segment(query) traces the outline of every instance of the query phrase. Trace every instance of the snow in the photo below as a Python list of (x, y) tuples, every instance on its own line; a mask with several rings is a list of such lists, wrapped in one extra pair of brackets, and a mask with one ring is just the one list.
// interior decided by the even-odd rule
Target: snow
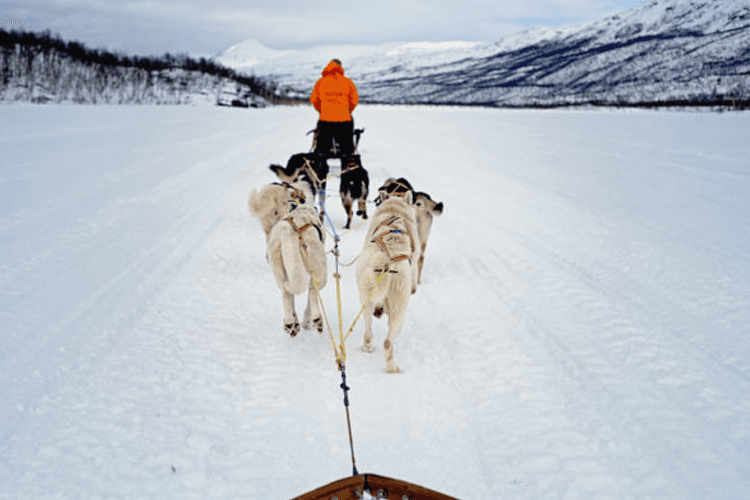
[[(381, 348), (371, 355), (360, 351), (361, 323), (348, 342), (347, 380), (358, 470), (407, 480), (463, 499), (499, 498), (750, 499), (750, 219), (750, 120), (746, 114), (626, 111), (543, 111), (363, 106), (354, 111), (358, 126), (365, 128), (360, 150), (374, 190), (389, 176), (403, 175), (445, 205), (445, 213), (434, 221), (421, 285), (410, 304), (405, 328), (394, 347), (402, 375), (385, 374)], [(137, 498), (290, 498), (351, 473), (343, 395), (328, 336), (305, 330), (294, 340), (282, 332), (280, 296), (267, 265), (261, 228), (246, 210), (249, 191), (274, 180), (267, 165), (309, 148), (309, 131), (317, 117), (309, 106), (248, 110), (205, 107), (17, 106), (2, 106), (0, 182), (0, 499)], [(344, 215), (333, 182), (327, 204), (341, 238), (342, 263), (353, 260), (361, 246), (366, 225), (343, 232)], [(359, 308), (352, 267), (342, 267), (343, 318), (347, 329)], [(335, 282), (331, 279), (323, 294), (329, 317), (335, 322)], [(384, 340), (385, 320), (375, 321), (376, 343)]]
[(472, 49), (472, 48), (484, 45), (478, 42), (456, 41), (447, 41), (443, 42), (412, 42), (403, 44), (386, 52), (387, 56), (399, 55), (403, 53), (412, 53), (418, 57), (423, 57), (425, 52), (439, 51), (462, 50)]

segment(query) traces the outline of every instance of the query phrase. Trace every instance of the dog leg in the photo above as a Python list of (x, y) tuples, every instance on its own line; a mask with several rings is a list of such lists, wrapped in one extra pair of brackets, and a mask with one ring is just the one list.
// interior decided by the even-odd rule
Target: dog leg
[(418, 263), (410, 265), (411, 285), (411, 293), (412, 295), (416, 293), (419, 281), (419, 273), (420, 269)]
[(302, 328), (308, 331), (311, 327), (311, 305), (310, 303), (311, 299), (308, 293), (308, 300), (303, 316)]
[(383, 343), (386, 368), (385, 369), (387, 373), (400, 373), (400, 369), (394, 360), (394, 345), (404, 326), (409, 299), (410, 299), (408, 278), (404, 277), (389, 289), (389, 294), (384, 302), (384, 306), (385, 312), (388, 316), (388, 333)]
[(385, 370), (388, 373), (397, 373), (402, 372), (394, 360), (394, 343), (401, 331), (405, 322), (405, 310), (403, 311), (399, 311), (395, 314), (391, 313), (389, 315), (389, 332), (384, 342), (384, 354), (386, 366)]
[(312, 282), (308, 293), (308, 300), (304, 315), (303, 328), (306, 329), (316, 329), (319, 333), (323, 333), (323, 322), (319, 304), (319, 294), (317, 289)]
[(347, 222), (344, 228), (349, 229), (351, 224), (352, 216), (352, 200), (348, 197), (342, 195), (342, 203), (346, 212), (347, 216)]
[(300, 325), (296, 314), (294, 300), (294, 295), (285, 291), (283, 293), (283, 307), (284, 313), (283, 315), (284, 329), (290, 336), (294, 337), (300, 332)]
[(373, 341), (372, 328), (372, 316), (373, 306), (369, 304), (368, 305), (363, 315), (364, 327), (364, 335), (363, 344), (361, 350), (369, 353), (374, 352), (375, 348)]
[(325, 184), (325, 180), (322, 186), (318, 192), (318, 199), (320, 210), (320, 218), (322, 224), (326, 211), (325, 207), (326, 197)]
[(358, 208), (357, 215), (360, 215), (363, 219), (367, 219), (368, 217), (366, 211), (366, 200), (364, 199), (359, 199), (358, 202)]
[(421, 285), (422, 268), (423, 270), (424, 260), (424, 253), (422, 253), (419, 258), (418, 263), (418, 276), (417, 283)]

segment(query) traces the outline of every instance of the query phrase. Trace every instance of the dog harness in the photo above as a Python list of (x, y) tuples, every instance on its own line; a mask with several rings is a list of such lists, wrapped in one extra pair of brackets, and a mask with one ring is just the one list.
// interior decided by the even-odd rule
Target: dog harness
[[(392, 183), (382, 187), (379, 190), (379, 194), (375, 201), (376, 206), (378, 206), (389, 197), (393, 196), (401, 198), (405, 198), (407, 192), (413, 192), (413, 189), (401, 182), (395, 179)], [(383, 197), (384, 195), (388, 195), (384, 198)]]
[(360, 168), (360, 164), (356, 162), (352, 161), (351, 161), (347, 163), (346, 167), (342, 169), (341, 173), (342, 175), (347, 173), (358, 168)]
[(286, 182), (281, 182), (279, 183), (271, 183), (274, 185), (281, 186), (286, 189), (291, 191), (292, 200), (294, 203), (303, 204), (305, 203), (306, 197), (305, 192), (297, 188)]
[(311, 222), (306, 224), (299, 228), (293, 220), (291, 216), (284, 218), (285, 222), (286, 221), (292, 226), (293, 230), (297, 233), (300, 244), (303, 249), (308, 248), (303, 238), (303, 232), (310, 227), (314, 227), (318, 232), (319, 240), (323, 241), (322, 233), (320, 227)]
[(312, 178), (314, 183), (315, 183), (315, 187), (319, 188), (326, 182), (326, 178), (321, 180), (318, 176), (312, 164), (312, 161), (308, 158), (304, 158), (304, 168), (308, 175), (308, 176)]
[(410, 260), (412, 256), (405, 254), (398, 255), (392, 257), (383, 239), (385, 237), (390, 234), (405, 234), (409, 236), (410, 240), (412, 255), (415, 249), (415, 244), (412, 235), (407, 231), (394, 226), (392, 225), (402, 217), (394, 216), (382, 222), (373, 232), (373, 236), (383, 227), (390, 228), (385, 232), (375, 237), (370, 241), (373, 243), (378, 243), (381, 248), (389, 256), (389, 262), (386, 264), (385, 269), (375, 269), (374, 272), (379, 273), (383, 273), (387, 272), (392, 273), (396, 273), (399, 271), (390, 270), (390, 263), (405, 260)]

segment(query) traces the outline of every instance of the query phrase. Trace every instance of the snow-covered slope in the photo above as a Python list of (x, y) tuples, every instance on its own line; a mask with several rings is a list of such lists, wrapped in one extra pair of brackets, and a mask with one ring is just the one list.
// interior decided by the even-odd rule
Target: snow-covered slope
[[(358, 83), (363, 98), (380, 102), (436, 102), (514, 105), (545, 105), (589, 102), (614, 103), (639, 103), (659, 101), (750, 101), (750, 0), (656, 0), (593, 23), (530, 30), (491, 44), (434, 44), (417, 48), (395, 45), (357, 49), (345, 63), (348, 74)], [(308, 92), (326, 62), (345, 48), (330, 47), (322, 51), (301, 51), (255, 57), (252, 49), (244, 59), (254, 61), (252, 66), (240, 64), (226, 55), (219, 57), (220, 62), (261, 75), (272, 75), (285, 85)]]
[(284, 86), (306, 90), (311, 89), (316, 79), (320, 77), (320, 72), (333, 57), (343, 61), (347, 74), (358, 79), (367, 72), (386, 71), (395, 67), (416, 70), (428, 64), (441, 65), (465, 58), (468, 50), (475, 54), (489, 47), (484, 44), (460, 41), (448, 42), (401, 43), (388, 43), (377, 46), (359, 45), (330, 45), (301, 50), (287, 50), (275, 51), (254, 40), (247, 40), (234, 46), (215, 58), (217, 62), (239, 71), (260, 76), (271, 76)]
[(247, 107), (267, 105), (266, 99), (275, 100), (274, 88), (259, 79), (238, 75), (225, 67), (184, 56), (175, 57), (168, 54), (161, 58), (140, 58), (91, 49), (74, 41), (64, 41), (48, 33), (7, 32), (0, 27), (0, 66), (2, 70), (0, 81), (0, 102), (66, 103), (85, 104), (156, 104), (160, 105), (191, 104), (231, 105)]
[[(347, 369), (358, 470), (405, 479), (467, 500), (564, 498), (692, 500), (750, 498), (750, 199), (750, 121), (742, 114), (513, 111), (363, 106), (355, 111), (358, 125), (367, 128), (360, 149), (374, 189), (388, 176), (403, 175), (445, 204), (445, 213), (435, 221), (426, 256), (424, 282), (410, 303), (405, 329), (395, 345), (402, 375), (386, 375), (381, 352), (361, 353), (361, 324), (350, 339)], [(306, 134), (317, 117), (309, 107), (279, 107), (245, 112), (215, 107), (4, 106), (0, 132), (0, 477), (0, 499), (286, 499), (351, 473), (341, 383), (328, 337), (305, 331), (292, 340), (282, 330), (280, 296), (265, 258), (265, 237), (246, 209), (249, 190), (275, 180), (266, 167), (310, 146)], [(350, 262), (361, 248), (366, 226), (341, 232), (345, 218), (332, 181), (327, 206), (341, 237), (342, 263)], [(352, 269), (342, 267), (343, 314), (347, 328), (359, 308)], [(323, 297), (335, 327), (335, 287), (331, 278)], [(383, 342), (385, 321), (375, 322), (376, 342)]]

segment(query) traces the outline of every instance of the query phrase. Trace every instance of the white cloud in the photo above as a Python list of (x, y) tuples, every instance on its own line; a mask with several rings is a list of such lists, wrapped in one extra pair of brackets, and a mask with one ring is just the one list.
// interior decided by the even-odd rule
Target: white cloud
[(462, 40), (493, 41), (533, 25), (554, 25), (593, 20), (642, 2), (635, 0), (529, 0), (521, 2), (499, 2), (495, 0), (466, 0), (459, 2), (444, 0), (382, 0), (378, 2), (360, 2), (349, 0), (280, 1), (276, 0), (216, 0), (209, 2), (194, 0), (54, 0), (27, 2), (0, 0), (0, 16), (12, 5), (18, 10), (22, 4), (33, 13), (24, 19), (35, 21), (29, 28), (64, 26), (63, 34), (97, 46), (106, 45), (125, 50), (155, 53), (186, 51), (203, 55), (215, 53), (245, 39), (252, 38), (276, 49), (292, 48), (337, 43), (375, 44), (389, 42)]

